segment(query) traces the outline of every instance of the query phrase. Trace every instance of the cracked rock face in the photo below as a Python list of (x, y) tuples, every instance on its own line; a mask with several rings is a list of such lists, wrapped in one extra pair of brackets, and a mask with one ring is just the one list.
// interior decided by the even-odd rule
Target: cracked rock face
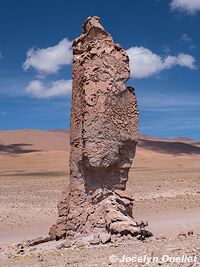
[(58, 206), (59, 214), (57, 225), (52, 226), (50, 230), (50, 235), (54, 238), (58, 238), (70, 236), (92, 235), (94, 233), (101, 235), (117, 233), (126, 234), (133, 234), (138, 231), (134, 226), (132, 212), (133, 200), (122, 190), (125, 190), (129, 170), (133, 160), (138, 139), (138, 113), (136, 97), (133, 89), (126, 88), (126, 82), (130, 76), (129, 59), (125, 51), (119, 44), (115, 44), (110, 34), (106, 32), (102, 26), (98, 17), (89, 17), (84, 24), (81, 36), (73, 41), (73, 74), (71, 124), (71, 134), (70, 141), (71, 145), (70, 164), (70, 186), (63, 192), (63, 196)]

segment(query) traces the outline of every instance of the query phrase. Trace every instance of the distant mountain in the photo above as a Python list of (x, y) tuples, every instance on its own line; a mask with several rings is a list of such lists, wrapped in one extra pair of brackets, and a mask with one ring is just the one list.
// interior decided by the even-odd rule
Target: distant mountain
[[(68, 129), (37, 130), (29, 129), (23, 129), (25, 130), (20, 130), (0, 131), (0, 153), (13, 154), (18, 154), (49, 151), (69, 151), (70, 147), (69, 140), (70, 130)], [(200, 143), (192, 140), (192, 139), (180, 137), (171, 139), (168, 138), (156, 137), (145, 135), (140, 135), (140, 138), (138, 146), (138, 150), (143, 149), (143, 150), (152, 151), (158, 153), (175, 155), (186, 154), (200, 154)]]
[(70, 129), (51, 129), (48, 131), (52, 132), (65, 133), (70, 133)]
[[(5, 131), (0, 131), (0, 176), (5, 175), (15, 175), (19, 176), (28, 174), (33, 175), (45, 175), (69, 175), (69, 161), (70, 143), (69, 145), (70, 135), (69, 130), (65, 129), (39, 130), (26, 129), (21, 130)], [(141, 135), (137, 148), (136, 154), (132, 165), (135, 172), (145, 170), (179, 170), (183, 171), (188, 170), (199, 170), (200, 152), (200, 143), (187, 138), (175, 138), (173, 139)]]

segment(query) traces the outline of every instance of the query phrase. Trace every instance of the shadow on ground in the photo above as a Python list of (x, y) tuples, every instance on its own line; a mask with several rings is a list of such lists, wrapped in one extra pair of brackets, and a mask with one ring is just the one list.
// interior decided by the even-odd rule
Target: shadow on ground
[(155, 141), (140, 139), (139, 144), (139, 146), (145, 149), (154, 151), (159, 153), (176, 155), (187, 154), (200, 154), (200, 147), (191, 144), (187, 144), (182, 142), (175, 142), (159, 141)]
[(18, 144), (14, 144), (4, 145), (0, 144), (0, 153), (13, 154), (22, 154), (34, 152), (40, 152), (41, 150), (30, 149), (26, 149), (26, 147), (30, 147), (33, 145), (31, 144), (22, 143)]

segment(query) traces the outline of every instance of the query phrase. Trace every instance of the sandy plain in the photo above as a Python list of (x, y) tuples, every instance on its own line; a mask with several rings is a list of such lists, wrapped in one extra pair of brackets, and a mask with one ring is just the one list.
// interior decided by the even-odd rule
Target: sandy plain
[[(44, 253), (44, 260), (40, 261), (37, 253), (29, 259), (22, 256), (20, 259), (6, 258), (1, 261), (2, 266), (110, 266), (109, 255), (114, 254), (121, 255), (127, 251), (127, 254), (143, 252), (162, 254), (178, 249), (175, 254), (192, 253), (196, 255), (200, 252), (200, 182), (200, 143), (186, 138), (169, 139), (146, 136), (141, 136), (134, 161), (129, 176), (127, 189), (135, 200), (134, 215), (137, 222), (142, 220), (150, 222), (148, 228), (154, 235), (154, 239), (145, 243), (136, 241), (130, 245), (127, 241), (124, 245), (110, 246), (109, 250), (104, 246), (100, 248), (86, 248), (80, 251), (74, 250), (59, 251), (56, 255), (52, 256), (48, 252)], [(69, 132), (62, 130), (43, 131), (35, 130), (18, 130), (14, 131), (0, 131), (0, 180), (1, 184), (0, 191), (0, 256), (4, 256), (3, 249), (13, 243), (47, 234), (50, 226), (57, 220), (57, 203), (61, 196), (62, 189), (68, 184), (69, 172), (68, 162), (69, 154)], [(191, 230), (195, 232), (193, 236), (184, 237)], [(95, 263), (93, 255), (97, 255), (101, 260)], [(123, 266), (124, 263), (116, 262), (112, 266)], [(160, 265), (169, 266), (169, 264), (160, 262)], [(199, 266), (186, 264), (181, 266)], [(196, 252), (191, 250), (199, 248)], [(56, 259), (60, 265), (55, 264)], [(159, 266), (156, 262), (153, 266)], [(177, 262), (174, 266), (179, 266)]]

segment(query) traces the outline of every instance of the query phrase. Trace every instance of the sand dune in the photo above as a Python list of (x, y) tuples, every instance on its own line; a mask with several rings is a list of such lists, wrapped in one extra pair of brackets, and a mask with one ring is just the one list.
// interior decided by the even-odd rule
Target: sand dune
[[(49, 151), (68, 151), (70, 148), (69, 141), (69, 137), (70, 133), (69, 129), (61, 129), (43, 130), (23, 129), (25, 130), (20, 130), (0, 131), (0, 153), (6, 153), (15, 154), (36, 152)], [(168, 138), (156, 137), (145, 135), (141, 135), (140, 138), (139, 147), (156, 152), (160, 153), (173, 154), (199, 154), (200, 152), (199, 145), (200, 143), (188, 138), (184, 138), (180, 137), (171, 139)]]
[[(48, 151), (62, 151), (69, 150), (69, 133), (67, 133), (57, 130), (47, 131), (41, 130), (23, 129), (25, 130), (2, 131), (0, 131), (0, 153), (5, 152), (12, 154), (16, 153), (24, 153)], [(31, 151), (28, 150), (33, 150)]]
[[(46, 130), (36, 130), (27, 129), (23, 130), (5, 131), (0, 131), (0, 175), (21, 174), (37, 174), (53, 172), (54, 173), (68, 173), (69, 169), (68, 165), (68, 161), (70, 149), (69, 138), (69, 130), (62, 129)], [(154, 137), (141, 135), (137, 150), (136, 156), (133, 164), (136, 169), (176, 169), (195, 168), (195, 170), (199, 169), (200, 149), (197, 142), (192, 141), (194, 140), (183, 138), (171, 139)]]

